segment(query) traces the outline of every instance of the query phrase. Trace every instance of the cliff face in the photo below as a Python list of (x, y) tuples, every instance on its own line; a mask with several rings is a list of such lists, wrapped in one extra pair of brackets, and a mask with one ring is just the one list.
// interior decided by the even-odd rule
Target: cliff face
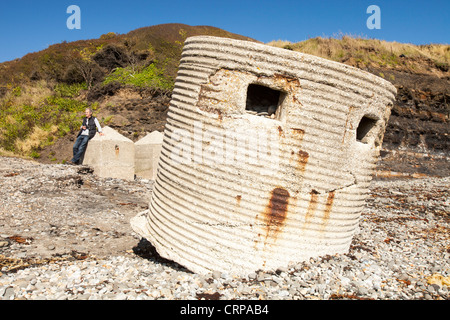
[[(383, 74), (397, 87), (398, 92), (385, 135), (380, 170), (384, 170), (409, 174), (424, 174), (440, 176), (448, 176), (450, 169), (449, 159), (450, 155), (449, 119), (450, 109), (450, 85), (449, 78), (423, 74), (416, 74), (383, 70)], [(375, 73), (380, 70), (370, 70)]]
[(418, 90), (407, 87), (401, 86), (398, 89), (397, 101), (392, 111), (385, 141), (387, 145), (394, 148), (403, 147), (425, 151), (442, 152), (448, 152), (450, 144), (448, 133), (448, 119), (449, 111), (447, 103), (450, 98), (448, 94), (442, 92)]

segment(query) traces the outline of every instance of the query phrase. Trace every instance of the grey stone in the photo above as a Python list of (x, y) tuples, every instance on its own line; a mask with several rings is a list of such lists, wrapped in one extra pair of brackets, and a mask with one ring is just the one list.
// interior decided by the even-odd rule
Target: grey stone
[[(362, 207), (355, 197), (363, 201), (382, 145), (384, 133), (395, 97), (396, 89), (390, 82), (362, 70), (314, 56), (256, 43), (216, 37), (199, 36), (188, 38), (185, 42), (176, 85), (172, 96), (156, 178), (146, 219), (133, 219), (131, 224), (136, 233), (150, 241), (162, 257), (170, 258), (196, 273), (204, 274), (214, 270), (245, 275), (260, 269), (266, 272), (314, 257), (346, 253), (357, 225), (349, 222), (358, 220)], [(299, 218), (283, 220), (282, 229), (274, 222), (265, 230), (259, 227), (272, 220), (260, 212), (274, 207), (270, 204), (274, 199), (281, 204), (282, 216), (295, 216)], [(268, 115), (269, 108), (273, 115), (271, 119), (247, 113), (254, 109), (260, 115)], [(187, 258), (188, 252), (193, 250), (199, 252), (200, 259)], [(344, 209), (346, 222), (342, 222), (341, 213)], [(302, 250), (291, 250), (298, 244)], [(308, 215), (307, 208), (316, 213)], [(296, 201), (289, 201), (295, 193)], [(282, 240), (286, 235), (290, 243)], [(284, 230), (291, 230), (288, 236)]]
[(10, 241), (6, 239), (0, 239), (0, 247), (6, 247), (10, 245)]
[(12, 287), (7, 287), (4, 292), (3, 295), (3, 300), (9, 300), (13, 297), (15, 292), (14, 293), (14, 288)]
[(97, 135), (92, 139), (89, 142), (82, 165), (88, 165), (94, 169), (94, 173), (100, 177), (109, 178), (115, 178), (127, 180), (134, 180), (135, 172), (135, 147), (133, 141), (123, 136), (113, 129), (107, 126), (103, 128), (104, 136)]

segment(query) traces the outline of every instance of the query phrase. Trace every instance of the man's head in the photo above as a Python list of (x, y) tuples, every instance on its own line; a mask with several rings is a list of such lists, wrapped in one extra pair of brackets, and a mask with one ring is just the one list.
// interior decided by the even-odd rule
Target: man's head
[(86, 108), (85, 113), (86, 117), (89, 118), (91, 117), (93, 112), (92, 113), (92, 109), (88, 108)]

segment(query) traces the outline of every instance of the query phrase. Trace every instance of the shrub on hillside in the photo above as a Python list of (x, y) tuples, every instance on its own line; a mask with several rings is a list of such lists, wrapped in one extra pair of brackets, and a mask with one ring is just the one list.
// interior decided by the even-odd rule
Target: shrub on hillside
[(90, 89), (87, 95), (87, 100), (92, 102), (100, 99), (105, 96), (113, 96), (122, 86), (122, 84), (116, 81), (115, 81), (105, 84), (103, 84), (99, 83)]
[(71, 85), (72, 84), (83, 83), (85, 80), (82, 74), (79, 69), (75, 64), (72, 64), (67, 67), (62, 77), (62, 81), (67, 84)]
[(109, 72), (117, 68), (122, 68), (126, 66), (130, 63), (130, 59), (129, 55), (125, 49), (119, 46), (111, 44), (104, 47), (100, 51), (93, 55), (92, 59), (100, 66), (108, 70)]
[(168, 78), (164, 73), (164, 70), (157, 68), (154, 63), (150, 65), (135, 72), (130, 67), (124, 68), (119, 68), (105, 78), (103, 84), (106, 85), (113, 82), (118, 82), (125, 85), (132, 85), (139, 88), (152, 88), (158, 90), (171, 91), (173, 88), (173, 80)]

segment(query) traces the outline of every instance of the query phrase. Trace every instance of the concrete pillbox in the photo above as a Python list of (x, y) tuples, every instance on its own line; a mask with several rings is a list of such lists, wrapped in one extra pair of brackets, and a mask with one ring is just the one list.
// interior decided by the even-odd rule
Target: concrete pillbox
[(313, 257), (347, 252), (357, 228), (394, 100), (396, 89), (387, 81), (367, 72), (346, 65), (309, 55), (255, 43), (215, 37), (200, 36), (187, 39), (184, 48), (168, 114), (157, 175), (148, 211), (131, 220), (133, 229), (151, 242), (161, 256), (173, 260), (197, 273), (216, 271), (244, 274), (258, 270), (270, 270)]

